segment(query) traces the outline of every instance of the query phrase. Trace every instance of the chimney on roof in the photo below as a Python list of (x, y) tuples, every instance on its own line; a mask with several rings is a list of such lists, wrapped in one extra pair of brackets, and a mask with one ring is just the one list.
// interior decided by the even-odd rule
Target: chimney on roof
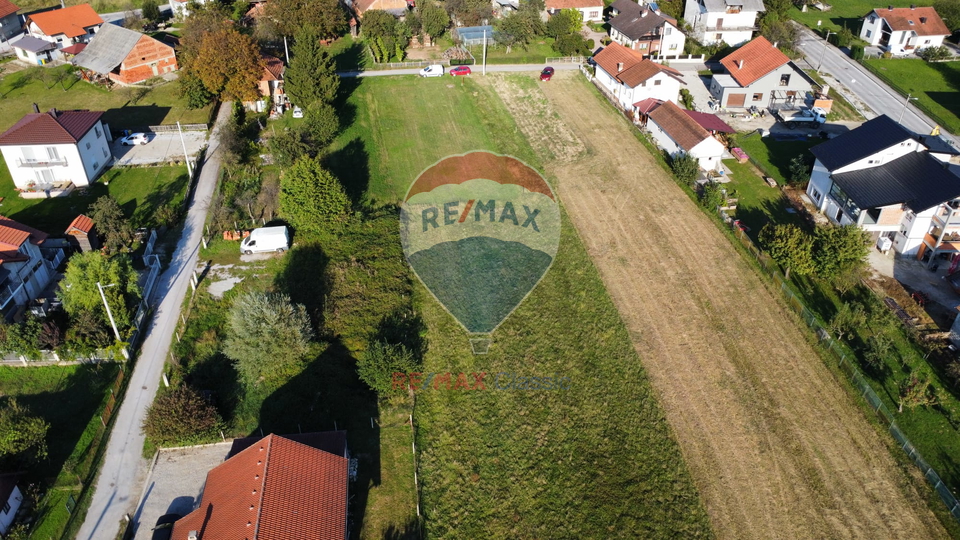
[(32, 104), (34, 113), (39, 114), (40, 112), (38, 105), (35, 103)]
[(920, 24), (925, 24), (927, 20), (927, 17), (920, 17)]
[(911, 10), (915, 10), (916, 9), (916, 5), (915, 4), (911, 4), (910, 7)]
[(624, 62), (620, 62), (618, 63), (617, 64), (617, 73), (619, 73), (623, 71)]
[(745, 65), (745, 61), (742, 59), (736, 61), (738, 66), (738, 68), (742, 70), (744, 65)]
[(49, 112), (49, 113), (54, 119), (58, 118), (59, 112), (56, 108), (51, 108)]
[(888, 5), (888, 11), (892, 12), (894, 8), (893, 7), (892, 5)]
[(647, 16), (647, 10), (642, 10), (640, 15), (641, 17), (642, 18), (646, 16)]
[(778, 48), (778, 41), (774, 41), (773, 44), (772, 44), (774, 48)]

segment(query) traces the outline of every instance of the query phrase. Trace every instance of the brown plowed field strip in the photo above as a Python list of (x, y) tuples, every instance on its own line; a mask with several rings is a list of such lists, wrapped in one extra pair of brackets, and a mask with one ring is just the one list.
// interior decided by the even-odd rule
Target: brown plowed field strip
[(717, 228), (675, 184), (607, 103), (601, 101), (579, 73), (559, 71), (554, 80), (541, 86), (550, 104), (590, 153), (574, 162), (547, 162), (547, 172), (556, 179), (559, 194), (619, 310), (658, 393), (700, 491), (717, 537), (735, 539), (801, 538), (941, 538), (947, 534), (917, 493), (915, 483), (898, 467), (878, 433), (814, 351), (777, 294), (765, 288), (760, 278)]

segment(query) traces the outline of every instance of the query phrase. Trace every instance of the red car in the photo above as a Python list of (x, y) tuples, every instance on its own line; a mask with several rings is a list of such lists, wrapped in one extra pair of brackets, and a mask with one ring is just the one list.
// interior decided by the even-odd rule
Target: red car
[(448, 71), (451, 76), (465, 76), (471, 74), (471, 69), (467, 66), (460, 66), (452, 68)]
[(555, 71), (553, 67), (545, 67), (541, 72), (540, 77), (540, 81), (550, 81)]

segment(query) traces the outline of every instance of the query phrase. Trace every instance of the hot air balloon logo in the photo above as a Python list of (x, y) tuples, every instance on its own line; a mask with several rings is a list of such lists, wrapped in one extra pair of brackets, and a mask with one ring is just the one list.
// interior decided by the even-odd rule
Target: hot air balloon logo
[(401, 240), (405, 256), (418, 277), (441, 305), (470, 333), (480, 338), (472, 341), (482, 343), (505, 320), (539, 282), (551, 265), (558, 249), (560, 233), (560, 209), (551, 188), (537, 171), (516, 158), (485, 152), (473, 152), (445, 158), (423, 171), (410, 187), (401, 207)]

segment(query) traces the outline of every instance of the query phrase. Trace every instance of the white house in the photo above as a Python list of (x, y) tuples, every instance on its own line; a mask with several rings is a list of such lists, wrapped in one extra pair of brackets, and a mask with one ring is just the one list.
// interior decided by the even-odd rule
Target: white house
[(875, 9), (864, 17), (859, 37), (871, 45), (887, 48), (899, 48), (906, 51), (942, 45), (943, 40), (951, 34), (944, 22), (933, 7), (923, 7), (895, 8), (891, 6), (883, 9)]
[(56, 44), (51, 42), (28, 35), (22, 35), (17, 39), (9, 42), (18, 59), (24, 62), (31, 64), (43, 65), (52, 60), (56, 54), (57, 49)]
[(545, 0), (546, 10), (551, 16), (564, 9), (575, 9), (581, 12), (584, 22), (601, 22), (603, 18), (604, 3), (603, 0)]
[(55, 44), (58, 50), (77, 43), (87, 43), (102, 25), (103, 21), (88, 3), (29, 15), (25, 19), (24, 26), (29, 36), (47, 41)]
[(834, 223), (841, 225), (855, 224), (872, 233), (875, 241), (882, 237), (890, 238), (896, 253), (923, 258), (925, 254), (932, 257), (939, 253), (960, 253), (960, 179), (956, 165), (950, 165), (950, 158), (959, 152), (937, 136), (919, 136), (882, 114), (855, 129), (812, 148), (816, 160), (806, 192), (820, 211)]
[(722, 42), (731, 45), (738, 45), (750, 40), (753, 36), (753, 32), (758, 30), (757, 21), (758, 14), (765, 11), (762, 0), (686, 0), (683, 18), (692, 29), (692, 36), (702, 44), (709, 45)]
[(631, 0), (618, 0), (611, 5), (611, 13), (617, 13), (609, 20), (610, 30), (610, 36), (612, 40), (628, 48), (640, 51), (646, 55), (672, 55), (683, 54), (685, 41), (685, 35), (678, 29), (676, 20), (662, 14), (658, 9), (651, 5), (640, 5)]
[(189, 6), (190, 3), (195, 3), (199, 5), (205, 5), (212, 0), (169, 0), (169, 5), (171, 9), (171, 16), (177, 19), (182, 19), (190, 15)]
[(708, 170), (720, 170), (724, 146), (696, 121), (688, 115), (678, 106), (672, 102), (667, 101), (655, 108), (649, 114), (646, 128), (658, 145), (670, 155), (687, 154), (696, 159), (701, 169)]
[(101, 119), (102, 111), (59, 111), (52, 109), (45, 113), (36, 112), (28, 114), (0, 136), (0, 150), (16, 187), (27, 192), (20, 195), (27, 197), (57, 196), (52, 194), (67, 194), (73, 186), (83, 187), (88, 185), (106, 168), (112, 158), (108, 142), (108, 133)]
[(613, 42), (593, 57), (596, 63), (596, 79), (617, 98), (622, 108), (627, 111), (635, 111), (635, 104), (649, 98), (665, 101), (677, 102), (681, 83), (685, 84), (682, 80), (682, 73), (672, 68), (644, 58), (640, 53)]
[(761, 35), (720, 60), (727, 73), (716, 74), (711, 78), (710, 92), (719, 102), (721, 107), (734, 108), (757, 106), (762, 108), (788, 106), (798, 101), (803, 102), (806, 92), (811, 90), (812, 82), (809, 77), (766, 39)]
[(23, 496), (17, 485), (19, 474), (14, 473), (0, 474), (0, 503), (4, 504), (0, 510), (0, 535), (6, 536), (23, 501)]
[(47, 234), (0, 215), (0, 311), (7, 320), (11, 320), (25, 307), (40, 295), (55, 277), (57, 268), (64, 259), (64, 252), (58, 247), (44, 246)]

